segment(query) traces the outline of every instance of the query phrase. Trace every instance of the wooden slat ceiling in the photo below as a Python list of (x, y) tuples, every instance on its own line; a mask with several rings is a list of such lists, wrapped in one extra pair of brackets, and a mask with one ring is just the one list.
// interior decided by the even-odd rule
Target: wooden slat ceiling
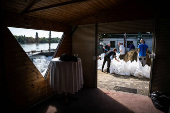
[(149, 2), (144, 0), (3, 0), (3, 10), (6, 12), (14, 13), (27, 16), (39, 18), (47, 20), (51, 20), (54, 21), (71, 25), (88, 24), (108, 22), (120, 21), (131, 20), (135, 20), (149, 18), (153, 18), (158, 11), (156, 10), (157, 8), (153, 4), (153, 2)]

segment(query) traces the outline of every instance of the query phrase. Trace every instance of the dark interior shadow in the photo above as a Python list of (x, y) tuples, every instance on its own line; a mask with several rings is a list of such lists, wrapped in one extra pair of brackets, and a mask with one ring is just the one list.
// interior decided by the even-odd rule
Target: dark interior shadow
[(150, 81), (150, 79), (146, 78), (140, 78), (130, 75), (132, 76), (121, 75), (113, 74), (109, 74), (111, 75), (118, 78), (123, 79), (131, 79), (131, 78), (143, 81)]
[(77, 100), (69, 100), (69, 104), (67, 105), (64, 104), (64, 100), (62, 99), (56, 99), (62, 95), (56, 95), (49, 99), (30, 109), (23, 113), (44, 113), (48, 112), (59, 113), (135, 113), (129, 109), (109, 96), (104, 92), (97, 88), (83, 88), (77, 93), (73, 95), (79, 99)]

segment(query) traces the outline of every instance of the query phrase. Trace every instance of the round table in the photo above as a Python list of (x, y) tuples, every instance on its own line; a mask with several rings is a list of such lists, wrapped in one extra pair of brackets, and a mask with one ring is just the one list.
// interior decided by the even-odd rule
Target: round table
[(57, 94), (62, 94), (64, 91), (67, 95), (67, 93), (76, 94), (74, 93), (79, 91), (77, 90), (80, 90), (83, 86), (84, 82), (83, 77), (83, 73), (81, 60), (79, 57), (77, 62), (71, 61), (62, 61), (58, 59), (60, 58), (54, 58), (54, 60), (53, 58), (51, 62), (50, 77), (50, 85), (56, 93), (57, 92), (59, 93)]

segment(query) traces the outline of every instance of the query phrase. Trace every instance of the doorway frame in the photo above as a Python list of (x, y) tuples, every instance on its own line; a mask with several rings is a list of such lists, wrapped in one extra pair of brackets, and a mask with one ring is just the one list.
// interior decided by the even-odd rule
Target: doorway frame
[[(98, 77), (97, 68), (98, 63), (97, 62), (98, 48), (99, 44), (98, 46), (99, 42), (98, 44), (99, 38), (99, 34), (104, 33), (106, 33), (106, 32), (99, 31), (99, 26), (102, 25), (106, 25), (104, 24), (109, 25), (107, 24), (111, 25), (113, 23), (108, 24), (110, 23), (103, 23), (99, 25), (98, 23), (95, 23), (95, 87), (96, 89), (98, 84), (97, 83), (98, 78), (97, 80)], [(146, 28), (146, 31), (144, 30), (146, 32), (151, 31), (149, 32), (153, 32), (152, 43), (152, 54), (155, 53), (156, 49), (156, 27), (157, 21), (155, 20), (147, 20), (151, 22), (151, 25), (153, 25), (151, 29), (153, 30), (147, 30)], [(149, 90), (148, 95), (149, 97), (152, 91), (153, 74), (153, 67), (154, 69), (153, 64), (154, 60), (152, 58), (151, 61), (151, 66), (150, 75), (149, 86)], [(114, 23), (122, 25), (124, 22), (114, 22)], [(132, 27), (133, 26), (133, 22), (135, 21), (126, 21), (132, 23)], [(124, 33), (129, 33), (128, 29), (127, 32), (125, 29)], [(118, 26), (119, 29), (123, 28), (122, 27), (121, 25), (120, 27)], [(140, 30), (139, 30), (137, 32), (144, 32)], [(110, 31), (108, 32), (107, 33), (111, 33)], [(143, 21), (142, 19), (141, 21)], [(133, 31), (135, 32), (137, 31)], [(126, 25), (126, 22), (125, 23)]]

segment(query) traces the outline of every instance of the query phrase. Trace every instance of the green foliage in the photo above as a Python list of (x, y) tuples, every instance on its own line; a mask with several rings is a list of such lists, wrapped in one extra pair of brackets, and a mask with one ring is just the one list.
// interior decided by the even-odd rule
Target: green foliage
[(109, 34), (99, 34), (99, 39), (106, 38), (110, 37), (109, 36)]
[[(25, 43), (35, 43), (35, 38), (31, 37), (26, 37), (22, 35), (16, 36), (18, 35), (14, 35), (14, 36), (18, 42), (22, 44)], [(42, 37), (44, 38), (39, 38), (39, 43), (49, 43), (49, 39), (49, 38)], [(60, 39), (61, 38), (56, 37), (55, 38), (51, 38), (51, 41), (50, 42), (53, 43), (59, 43)]]

